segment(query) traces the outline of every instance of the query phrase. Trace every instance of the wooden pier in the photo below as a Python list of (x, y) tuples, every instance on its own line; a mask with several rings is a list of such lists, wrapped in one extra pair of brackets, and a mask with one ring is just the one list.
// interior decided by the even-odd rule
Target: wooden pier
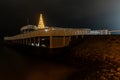
[(22, 33), (21, 33), (17, 35), (8, 37), (4, 37), (4, 41), (11, 44), (15, 44), (26, 45), (39, 47), (54, 48), (59, 48), (69, 46), (72, 41), (76, 41), (76, 40), (81, 38), (85, 35), (105, 35), (109, 34), (109, 31), (105, 29), (106, 30), (92, 30), (88, 28), (66, 28), (50, 27), (46, 27), (44, 24), (43, 18), (41, 13), (40, 15), (40, 18), (38, 26), (30, 25), (25, 26), (20, 29)]
[(51, 48), (57, 48), (69, 46), (70, 43), (72, 39), (71, 38), (77, 39), (79, 37), (77, 36), (82, 36), (87, 35), (90, 31), (90, 29), (72, 29), (68, 28), (70, 29), (66, 28), (67, 29), (61, 28), (45, 28), (47, 29), (43, 29), (30, 32), (16, 35), (14, 36), (9, 37), (5, 37), (4, 40), (13, 44), (29, 45), (30, 46), (44, 47)]

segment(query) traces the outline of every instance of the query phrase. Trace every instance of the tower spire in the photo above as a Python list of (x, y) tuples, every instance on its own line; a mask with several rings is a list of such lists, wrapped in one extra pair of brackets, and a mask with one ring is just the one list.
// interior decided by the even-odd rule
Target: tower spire
[(38, 29), (44, 29), (45, 27), (43, 19), (42, 14), (40, 14), (39, 24), (38, 25)]

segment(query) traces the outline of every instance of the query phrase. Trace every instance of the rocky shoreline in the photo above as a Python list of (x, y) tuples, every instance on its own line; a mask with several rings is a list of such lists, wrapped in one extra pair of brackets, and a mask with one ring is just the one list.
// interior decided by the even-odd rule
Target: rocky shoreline
[(82, 42), (75, 48), (72, 51), (73, 54), (70, 56), (74, 56), (74, 59), (72, 59), (74, 64), (82, 68), (78, 68), (83, 71), (79, 74), (83, 75), (81, 73), (84, 73), (84, 78), (81, 80), (120, 80), (120, 36), (118, 35), (113, 35), (109, 36), (86, 36)]

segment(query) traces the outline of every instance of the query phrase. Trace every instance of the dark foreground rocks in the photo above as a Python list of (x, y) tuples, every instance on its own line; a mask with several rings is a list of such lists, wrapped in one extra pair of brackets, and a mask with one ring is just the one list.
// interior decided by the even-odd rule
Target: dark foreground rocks
[(75, 58), (73, 59), (72, 60), (73, 64), (77, 65), (78, 68), (79, 66), (80, 72), (81, 70), (80, 75), (84, 75), (82, 79), (83, 80), (120, 80), (120, 36), (118, 35), (107, 35), (103, 36), (85, 36), (82, 41), (83, 42), (79, 42), (79, 45), (75, 47), (72, 51), (72, 55), (71, 56)]

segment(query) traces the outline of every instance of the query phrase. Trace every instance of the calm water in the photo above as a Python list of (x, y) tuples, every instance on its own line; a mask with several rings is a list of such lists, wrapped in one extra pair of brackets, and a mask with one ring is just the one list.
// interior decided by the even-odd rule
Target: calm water
[[(118, 37), (113, 38), (115, 37), (108, 38), (106, 41), (106, 38), (101, 39), (97, 38), (97, 40), (93, 38), (93, 40), (90, 38), (92, 41), (90, 44), (86, 38), (86, 42), (83, 42), (85, 43), (79, 45), (79, 47), (77, 46), (69, 50), (69, 49), (64, 48), (62, 52), (62, 50), (55, 50), (55, 52), (53, 56), (52, 53), (52, 52), (45, 49), (40, 50), (41, 48), (21, 47), (20, 46), (16, 47), (5, 46), (0, 46), (0, 80), (120, 80), (120, 57), (119, 50), (120, 52), (119, 46), (120, 44), (118, 36)], [(39, 54), (44, 54), (48, 53), (49, 51), (52, 54), (43, 55), (42, 56)], [(59, 53), (63, 54), (61, 55), (55, 55)], [(69, 55), (70, 56), (65, 56), (65, 54)], [(114, 53), (108, 53), (112, 51)], [(85, 47), (89, 44), (89, 46)]]
[(23, 49), (18, 49), (4, 46), (0, 46), (0, 80), (78, 80), (79, 75), (79, 71), (78, 68), (74, 67), (72, 66), (74, 65), (69, 65), (65, 63), (67, 61), (65, 61), (62, 59), (61, 58), (62, 61), (55, 59), (49, 59), (42, 57), (41, 57), (37, 55), (32, 55), (31, 53), (35, 54), (37, 52), (32, 50), (26, 49), (30, 51), (26, 51)]

